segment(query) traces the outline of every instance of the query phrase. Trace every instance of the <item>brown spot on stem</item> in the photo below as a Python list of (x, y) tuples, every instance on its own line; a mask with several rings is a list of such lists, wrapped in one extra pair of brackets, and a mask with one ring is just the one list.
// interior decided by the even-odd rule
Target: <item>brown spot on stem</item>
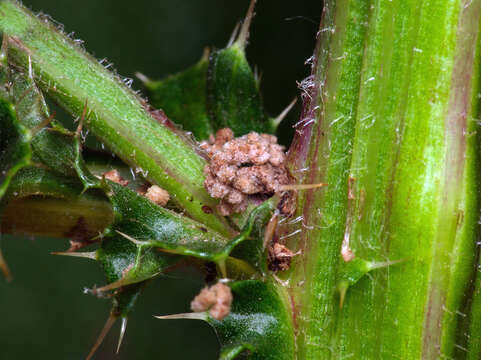
[(213, 213), (212, 207), (211, 209), (209, 206), (204, 206), (206, 205), (202, 206), (202, 211), (207, 214), (209, 214)]
[(159, 123), (163, 125), (172, 130), (178, 130), (176, 126), (166, 115), (163, 111), (158, 109), (154, 109), (147, 105), (146, 108), (149, 113), (152, 117), (154, 119)]

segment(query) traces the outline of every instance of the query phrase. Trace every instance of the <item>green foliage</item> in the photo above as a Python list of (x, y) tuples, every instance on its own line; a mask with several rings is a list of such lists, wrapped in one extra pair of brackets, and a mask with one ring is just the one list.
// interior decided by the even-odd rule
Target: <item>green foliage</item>
[[(259, 81), (250, 66), (246, 58), (244, 40), (239, 35), (239, 39), (223, 49), (213, 49), (206, 58), (207, 52), (198, 63), (185, 71), (158, 81), (143, 79), (153, 106), (163, 110), (169, 118), (181, 125), (184, 130), (191, 131), (198, 140), (208, 139), (209, 135), (222, 128), (231, 128), (237, 137), (253, 131), (261, 133), (274, 133), (277, 125), (273, 119), (269, 118), (264, 109), (259, 89)], [(246, 20), (242, 30), (247, 31), (249, 24)]]
[(235, 298), (229, 315), (220, 322), (208, 316), (207, 320), (214, 328), (221, 343), (221, 349), (220, 360), (227, 360), (239, 358), (246, 354), (249, 359), (264, 360), (286, 360), (295, 358), (293, 331), (290, 315), (287, 311), (282, 299), (285, 294), (279, 294), (280, 288), (272, 283), (254, 280), (248, 280), (229, 283)]
[[(22, 125), (36, 134), (27, 143), (28, 149), (32, 149), (34, 166), (29, 167), (15, 177), (4, 203), (5, 207), (4, 218), (8, 218), (13, 210), (24, 209), (35, 201), (41, 206), (49, 203), (42, 211), (49, 225), (57, 219), (62, 208), (77, 204), (78, 214), (68, 221), (61, 217), (61, 225), (50, 229), (52, 235), (66, 234), (66, 228), (75, 230), (74, 236), (80, 235), (82, 241), (78, 246), (88, 245), (95, 240), (102, 240), (96, 251), (84, 253), (62, 253), (63, 255), (80, 256), (96, 260), (101, 264), (107, 279), (107, 285), (89, 290), (94, 294), (101, 296), (112, 295), (113, 305), (110, 317), (93, 350), (98, 346), (115, 319), (119, 317), (126, 320), (147, 281), (161, 274), (188, 256), (217, 263), (221, 274), (245, 278), (252, 276), (262, 277), (267, 275), (266, 251), (264, 241), (264, 228), (274, 212), (275, 205), (273, 201), (266, 202), (253, 210), (245, 219), (242, 229), (238, 235), (227, 238), (216, 230), (209, 228), (210, 221), (202, 223), (156, 205), (130, 188), (96, 178), (88, 169), (82, 156), (81, 125), (91, 126), (92, 120), (89, 116), (89, 108), (95, 100), (86, 101), (79, 115), (79, 127), (76, 133), (69, 132), (50, 115), (44, 99), (32, 76), (12, 70), (10, 82), (14, 85), (8, 90), (11, 97), (19, 102), (18, 112), (22, 115)], [(265, 307), (261, 307), (246, 303), (248, 292), (239, 285), (235, 285), (238, 295), (234, 303), (239, 312), (247, 313), (249, 307), (266, 318), (276, 317), (275, 323), (261, 336), (237, 331), (237, 339), (230, 340), (226, 329), (238, 327), (232, 319), (215, 325), (230, 346), (242, 339), (242, 347), (248, 347), (254, 354), (267, 354), (265, 336), (281, 336), (286, 342), (284, 349), (290, 348), (292, 353), (292, 334), (283, 331), (283, 326), (291, 326), (288, 317), (283, 315), (279, 295), (271, 284), (268, 290), (262, 280), (248, 286), (266, 297)], [(94, 203), (110, 204), (103, 213), (103, 229), (92, 223)], [(23, 58), (15, 47), (9, 60)], [(222, 358), (234, 358), (233, 351), (223, 351)], [(56, 75), (41, 67), (39, 71), (48, 73), (57, 81), (62, 81)], [(244, 69), (254, 78), (241, 52)], [(193, 75), (200, 70), (206, 73), (207, 67), (201, 64), (201, 69), (194, 68)], [(188, 201), (192, 202), (196, 195), (190, 195)], [(179, 79), (184, 82), (186, 74), (182, 74)], [(194, 104), (188, 103), (186, 108), (191, 109)], [(231, 107), (230, 112), (235, 114), (235, 109)], [(198, 101), (194, 95), (190, 100)], [(257, 315), (252, 315), (254, 323)], [(173, 192), (174, 197), (180, 193)]]
[[(46, 103), (42, 94), (34, 82), (33, 78), (22, 73), (12, 73), (9, 80), (12, 85), (10, 91), (11, 97), (17, 101), (16, 110), (23, 126), (27, 127), (33, 134), (30, 144), (33, 152), (33, 162), (42, 164), (46, 166), (52, 171), (68, 177), (79, 177), (85, 188), (94, 187), (98, 180), (90, 174), (83, 160), (81, 153), (81, 143), (80, 134), (76, 134), (69, 131), (51, 117)], [(51, 127), (46, 126), (50, 123)]]
[(230, 127), (236, 136), (240, 136), (252, 131), (263, 133), (272, 133), (275, 129), (269, 118), (264, 111), (259, 91), (258, 83), (246, 59), (244, 49), (237, 42), (225, 49), (213, 51), (209, 59), (209, 65), (207, 85), (207, 107), (209, 116), (215, 129)]
[[(15, 1), (4, 0), (0, 5), (0, 30), (5, 35), (0, 72), (0, 143), (2, 232), (9, 221), (35, 234), (27, 225), (11, 221), (11, 213), (34, 212), (37, 205), (52, 235), (77, 237), (76, 247), (101, 242), (93, 252), (62, 254), (98, 260), (106, 275), (107, 285), (89, 290), (96, 295), (113, 297), (113, 309), (94, 351), (116, 318), (123, 318), (122, 339), (127, 318), (147, 282), (186, 261), (217, 266), (215, 279), (224, 278), (234, 294), (231, 311), (223, 320), (216, 320), (207, 312), (163, 317), (204, 319), (213, 326), (221, 342), (220, 359), (327, 359), (353, 356), (360, 358), (402, 358), (479, 357), (480, 314), (480, 281), (474, 270), (480, 261), (474, 244), (479, 236), (479, 134), (479, 48), (478, 44), (481, 1), (388, 1), (371, 4), (367, 1), (330, 0), (326, 3), (312, 75), (302, 83), (306, 105), (289, 156), (289, 167), (300, 184), (329, 183), (327, 190), (299, 191), (295, 218), (280, 218), (277, 195), (238, 217), (224, 218), (215, 213), (216, 201), (209, 197), (203, 186), (205, 161), (191, 141), (164, 117), (152, 118), (149, 107), (109, 72), (47, 22), (41, 22)], [(246, 60), (245, 49), (254, 0), (239, 35), (226, 49), (214, 50), (193, 67), (160, 81), (145, 81), (154, 105), (163, 109), (171, 119), (202, 140), (219, 128), (230, 127), (238, 137), (251, 131), (274, 132), (275, 124), (264, 112), (257, 78)], [(147, 180), (168, 189), (174, 205), (167, 209), (158, 206), (134, 190), (92, 175), (82, 156), (81, 126), (87, 127), (129, 166), (139, 170)], [(50, 117), (41, 89), (80, 120), (77, 132), (71, 133)], [(268, 269), (272, 240), (294, 250), (291, 269), (277, 275)], [(280, 228), (270, 229), (267, 224), (278, 224)]]
[(156, 205), (146, 198), (137, 194), (131, 190), (114, 183), (108, 183), (111, 188), (110, 196), (116, 213), (116, 220), (112, 228), (107, 230), (110, 233), (119, 232), (127, 235), (141, 246), (152, 248), (159, 248), (168, 252), (196, 257), (219, 262), (228, 241), (219, 234), (202, 224)]
[(18, 3), (11, 1), (1, 1), (0, 10), (5, 16), (0, 17), (0, 31), (5, 34), (9, 53), (9, 60), (28, 73), (30, 65), (40, 88), (73, 115), (77, 117), (84, 115), (84, 125), (88, 128), (104, 143), (130, 166), (144, 172), (149, 181), (156, 183), (172, 194), (172, 199), (192, 217), (202, 222), (226, 236), (230, 236), (234, 233), (225, 220), (215, 212), (207, 213), (201, 208), (208, 206), (214, 209), (217, 202), (207, 194), (203, 186), (204, 177), (203, 172), (205, 161), (199, 156), (191, 143), (181, 134), (156, 121), (150, 114), (143, 101), (114, 74), (107, 70), (80, 47), (50, 24), (40, 20)]
[(267, 223), (274, 214), (276, 202), (276, 197), (271, 200), (266, 201), (251, 211), (240, 233), (234, 241), (235, 247), (231, 254), (233, 257), (241, 259), (248, 263), (261, 274), (267, 274), (267, 265), (266, 246), (264, 237)]
[(26, 126), (20, 122), (10, 95), (5, 86), (10, 79), (8, 70), (6, 50), (2, 47), (0, 51), (0, 170), (0, 200), (3, 196), (8, 188), (10, 182), (18, 170), (30, 163), (31, 156), (31, 150), (29, 144), (31, 135)]
[(29, 145), (30, 135), (26, 128), (19, 122), (12, 104), (5, 99), (0, 99), (0, 168), (2, 169), (0, 173), (0, 199), (5, 194), (10, 182), (16, 173), (30, 162), (31, 153)]

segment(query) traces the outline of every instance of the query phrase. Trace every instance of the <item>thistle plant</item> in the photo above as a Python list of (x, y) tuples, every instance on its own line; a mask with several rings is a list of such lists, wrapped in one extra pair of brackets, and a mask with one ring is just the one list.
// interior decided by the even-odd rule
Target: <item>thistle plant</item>
[[(143, 98), (46, 18), (37, 17), (15, 0), (1, 0), (0, 9), (1, 50), (0, 55), (0, 229), (2, 233), (44, 235), (70, 239), (69, 249), (55, 254), (78, 257), (99, 263), (106, 276), (105, 285), (87, 288), (90, 295), (113, 300), (109, 318), (87, 357), (91, 359), (116, 320), (122, 323), (117, 352), (127, 329), (127, 320), (144, 288), (155, 278), (165, 276), (173, 269), (190, 263), (206, 276), (206, 286), (180, 314), (151, 314), (163, 321), (186, 319), (205, 321), (213, 327), (220, 341), (219, 359), (328, 359), (332, 358), (389, 359), (479, 358), (481, 354), (481, 304), (479, 268), (479, 97), (479, 39), (481, 0), (425, 1), (326, 0), (318, 9), (322, 14), (309, 76), (300, 85), (303, 110), (286, 155), (274, 136), (281, 118), (266, 113), (259, 90), (259, 78), (246, 60), (246, 49), (256, 0), (251, 1), (244, 22), (235, 30), (226, 48), (210, 48), (192, 68), (157, 81), (139, 73), (149, 99)], [(46, 96), (76, 118), (76, 131), (67, 130), (48, 108)], [(107, 148), (106, 155), (89, 151), (82, 140), (87, 129)], [(2, 271), (9, 277), (7, 262), (0, 256)], [(136, 181), (126, 180), (129, 170), (136, 174)], [(110, 152), (122, 160), (113, 165)]]

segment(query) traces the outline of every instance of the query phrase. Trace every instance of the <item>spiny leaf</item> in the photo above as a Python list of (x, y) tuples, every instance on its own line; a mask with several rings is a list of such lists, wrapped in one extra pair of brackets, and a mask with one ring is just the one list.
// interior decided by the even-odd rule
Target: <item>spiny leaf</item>
[(213, 327), (216, 332), (221, 344), (220, 360), (230, 360), (242, 357), (252, 360), (290, 360), (294, 358), (294, 343), (292, 321), (286, 309), (286, 295), (283, 289), (273, 283), (256, 280), (245, 280), (227, 283), (231, 288), (233, 296), (233, 301), (229, 315), (220, 321), (212, 318), (208, 313), (192, 313), (157, 317), (161, 319), (197, 319), (206, 321)]
[(109, 317), (97, 340), (89, 353), (88, 358), (91, 358), (104, 339), (116, 319), (121, 318), (122, 323), (117, 350), (118, 353), (125, 332), (128, 317), (141, 293), (148, 281), (147, 280), (162, 273), (168, 266), (178, 261), (178, 256), (161, 253), (151, 248), (146, 248), (126, 239), (120, 235), (115, 233), (112, 237), (104, 238), (99, 249), (95, 253), (96, 259), (101, 263), (109, 285), (101, 288), (95, 288), (89, 291), (95, 294), (102, 294), (109, 290), (113, 290), (113, 306)]
[(261, 133), (271, 133), (275, 131), (274, 125), (264, 110), (256, 78), (247, 61), (244, 50), (235, 42), (231, 47), (220, 50), (215, 50), (210, 54), (207, 84), (207, 107), (209, 116), (215, 130), (227, 127), (231, 128), (237, 137), (253, 131)]
[[(56, 122), (50, 114), (42, 94), (31, 77), (21, 73), (13, 73), (11, 77), (12, 86), (11, 91), (12, 98), (16, 100), (17, 104), (17, 113), (22, 124), (32, 131), (33, 135), (31, 143), (34, 161), (45, 165), (54, 171), (66, 176), (78, 177), (83, 183), (85, 188), (94, 187), (98, 184), (98, 180), (90, 174), (86, 167), (81, 155), (81, 143), (79, 135), (71, 132), (64, 128), (60, 123)], [(50, 122), (52, 127), (47, 126)]]
[[(18, 121), (27, 133), (32, 153), (32, 159), (34, 163), (40, 163), (48, 167), (52, 170), (66, 176), (77, 177), (83, 182), (85, 188), (93, 187), (98, 183), (97, 179), (90, 174), (85, 165), (81, 156), (81, 143), (78, 135), (72, 133), (56, 122), (50, 114), (44, 98), (34, 81), (31, 72), (29, 74), (16, 71), (8, 68), (5, 61), (0, 67), (3, 81), (0, 85), (1, 91), (14, 105)], [(8, 37), (4, 35), (4, 44), (8, 42)], [(2, 135), (2, 139), (8, 139), (8, 137)]]
[[(235, 41), (231, 40), (225, 49), (211, 51), (207, 61), (207, 52), (198, 63), (184, 71), (159, 81), (151, 81), (143, 76), (139, 76), (146, 86), (153, 105), (163, 110), (176, 123), (182, 125), (184, 130), (191, 131), (198, 140), (206, 140), (213, 132), (229, 126), (237, 137), (253, 131), (264, 133), (274, 133), (280, 119), (272, 119), (265, 113), (259, 89), (259, 83), (246, 58), (245, 52), (255, 1), (252, 1), (245, 20), (239, 35)], [(233, 35), (237, 33), (237, 27)]]
[[(167, 257), (166, 255), (153, 252), (143, 252), (141, 247), (136, 246), (131, 242), (121, 237), (117, 237), (103, 240), (101, 246), (96, 253), (96, 257), (101, 263), (108, 281), (112, 284), (115, 284), (113, 296), (113, 305), (108, 319), (92, 348), (87, 358), (91, 358), (101, 344), (115, 321), (120, 317), (122, 321), (117, 350), (118, 354), (122, 341), (125, 334), (128, 317), (141, 293), (148, 282), (147, 279), (159, 274), (171, 263), (177, 261), (173, 256)], [(97, 293), (102, 289), (94, 289), (90, 292)], [(103, 292), (112, 288), (102, 288)]]
[(192, 256), (207, 260), (220, 261), (225, 259), (224, 249), (229, 241), (218, 233), (191, 219), (155, 205), (151, 201), (127, 188), (108, 181), (111, 190), (110, 197), (117, 216), (116, 221), (113, 225), (111, 231), (117, 231), (126, 235), (146, 248), (150, 247), (159, 248), (176, 254)]
[(275, 123), (265, 113), (259, 89), (259, 81), (250, 67), (245, 55), (250, 25), (253, 17), (256, 0), (251, 0), (247, 14), (237, 39), (225, 49), (213, 51), (210, 56), (207, 83), (207, 109), (215, 130), (227, 127), (231, 128), (237, 137), (253, 131), (261, 133), (275, 133)]
[[(9, 93), (13, 99), (17, 100), (19, 112), (23, 124), (35, 132), (32, 142), (35, 162), (39, 163), (48, 168), (29, 168), (14, 179), (14, 184), (10, 187), (8, 200), (15, 205), (21, 199), (27, 198), (32, 195), (53, 198), (56, 202), (55, 211), (72, 208), (72, 203), (81, 199), (85, 201), (92, 193), (103, 202), (107, 200), (100, 190), (83, 193), (87, 188), (98, 187), (109, 193), (110, 187), (93, 176), (88, 170), (82, 158), (79, 134), (71, 133), (55, 122), (52, 128), (45, 127), (50, 120), (49, 112), (42, 95), (31, 78), (19, 73), (12, 73), (13, 85)], [(112, 316), (116, 318), (120, 316), (125, 320), (144, 286), (143, 280), (148, 279), (160, 273), (172, 256), (157, 252), (146, 250), (116, 234), (113, 238), (105, 239), (94, 257), (101, 262), (109, 283), (117, 282), (113, 300)], [(87, 241), (97, 233), (91, 231), (90, 226), (86, 221), (94, 217), (80, 212), (80, 218), (74, 217), (74, 229), (80, 219), (82, 226), (79, 230)], [(110, 327), (105, 327), (94, 349), (98, 346)], [(66, 224), (71, 226), (70, 221), (60, 221), (63, 231)], [(109, 216), (110, 220), (99, 229), (103, 232), (105, 228), (113, 219)], [(65, 236), (68, 232), (62, 231), (58, 235)], [(124, 286), (132, 283), (137, 283), (131, 286)], [(63, 218), (56, 217), (56, 222)], [(109, 206), (110, 214), (114, 214)], [(44, 197), (41, 205), (45, 204)], [(112, 323), (112, 318), (107, 325)]]
[(102, 265), (108, 282), (111, 284), (101, 289), (105, 290), (114, 289), (123, 286), (144, 281), (158, 275), (167, 267), (178, 261), (180, 257), (156, 251), (155, 249), (136, 244), (116, 233), (113, 237), (103, 239), (101, 246), (97, 251), (97, 258)]
[[(20, 170), (12, 180), (4, 196), (0, 202), (0, 228), (3, 233), (18, 234), (25, 234), (61, 237), (70, 237), (78, 244), (83, 243), (87, 244), (91, 238), (95, 236), (113, 221), (113, 214), (111, 205), (102, 193), (95, 191), (82, 192), (82, 184), (74, 179), (67, 178), (43, 168), (27, 167)], [(7, 269), (6, 265), (2, 265), (2, 269)], [(5, 262), (0, 259), (0, 264)]]
[[(50, 114), (42, 94), (37, 87), (30, 73), (26, 74), (7, 67), (5, 62), (0, 69), (4, 83), (0, 84), (1, 92), (14, 103), (19, 124), (23, 127), (28, 135), (28, 146), (32, 153), (32, 163), (43, 168), (31, 168), (22, 173), (15, 182), (9, 192), (11, 196), (3, 202), (3, 206), (12, 201), (3, 221), (5, 224), (3, 230), (16, 232), (15, 226), (24, 224), (27, 228), (19, 229), (25, 231), (33, 231), (34, 234), (56, 236), (69, 236), (69, 232), (64, 229), (73, 229), (79, 220), (85, 238), (92, 234), (90, 230), (90, 224), (85, 223), (86, 219), (93, 220), (95, 232), (99, 230), (98, 226), (106, 226), (111, 218), (111, 208), (100, 193), (96, 193), (95, 199), (89, 196), (83, 197), (79, 195), (89, 187), (98, 186), (99, 182), (87, 169), (81, 156), (81, 146), (79, 137), (70, 132), (54, 121)], [(93, 209), (100, 210), (99, 221), (94, 220)], [(33, 214), (37, 214), (43, 211), (46, 216), (38, 219), (32, 219)], [(13, 212), (13, 208), (25, 210), (18, 213), (24, 216), (17, 216)], [(48, 197), (42, 205), (38, 200), (38, 196)], [(10, 138), (1, 134), (2, 141), (9, 141)], [(30, 210), (25, 211), (27, 204), (31, 206)], [(37, 199), (27, 198), (36, 194)], [(51, 122), (54, 127), (47, 127)], [(101, 207), (93, 206), (94, 202)], [(54, 216), (60, 216), (55, 221)]]
[(268, 201), (260, 205), (251, 212), (245, 225), (239, 235), (230, 240), (224, 238), (214, 231), (195, 221), (181, 216), (169, 210), (156, 206), (147, 199), (128, 189), (117, 184), (109, 182), (112, 190), (110, 197), (113, 204), (117, 219), (111, 228), (109, 233), (116, 232), (143, 249), (157, 249), (175, 254), (189, 256), (215, 262), (220, 266), (224, 266), (229, 255), (234, 256), (250, 264), (262, 272), (266, 271), (263, 241), (264, 227), (272, 215), (274, 208), (274, 201)]
[[(250, 360), (259, 359), (265, 360), (274, 359), (278, 360), (294, 358), (294, 343), (291, 320), (277, 288), (271, 283), (252, 280), (229, 283), (234, 297), (234, 301), (229, 315), (221, 321), (216, 320), (209, 317), (208, 322), (214, 327), (222, 346), (221, 353), (225, 356), (235, 347), (242, 347), (248, 350)], [(232, 359), (236, 357), (225, 357), (227, 359)]]

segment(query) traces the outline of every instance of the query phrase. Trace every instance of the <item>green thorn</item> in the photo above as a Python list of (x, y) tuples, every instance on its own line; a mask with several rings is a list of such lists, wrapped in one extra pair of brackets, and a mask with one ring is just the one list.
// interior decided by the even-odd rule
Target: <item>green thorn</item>
[(340, 278), (338, 281), (337, 289), (338, 289), (340, 296), (340, 308), (342, 308), (348, 288), (355, 284), (368, 273), (373, 270), (387, 267), (391, 265), (399, 263), (405, 261), (405, 259), (396, 260), (392, 261), (378, 262), (373, 262), (369, 261), (359, 258), (355, 258), (347, 263), (344, 262), (342, 263), (340, 273)]

